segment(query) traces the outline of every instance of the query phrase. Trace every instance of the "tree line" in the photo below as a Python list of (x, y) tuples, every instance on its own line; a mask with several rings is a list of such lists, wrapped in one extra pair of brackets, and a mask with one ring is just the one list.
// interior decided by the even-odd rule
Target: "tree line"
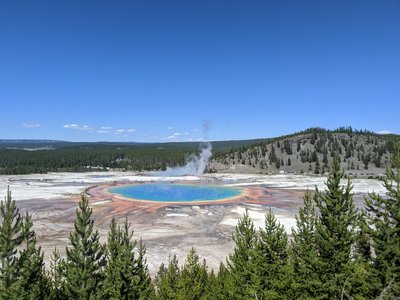
[[(15, 143), (17, 144), (3, 143), (0, 142), (0, 174), (25, 174), (55, 172), (82, 172), (115, 169), (129, 171), (149, 171), (164, 170), (168, 167), (183, 166), (186, 162), (186, 160), (189, 156), (198, 154), (200, 143), (196, 142), (160, 143), (145, 144), (119, 143), (81, 143), (59, 142), (50, 144), (46, 143)], [(255, 142), (252, 140), (243, 140), (239, 141), (222, 141), (212, 142), (213, 151), (216, 152), (237, 147), (240, 145), (247, 145)], [(33, 147), (37, 144), (41, 146), (52, 146), (46, 150), (39, 148), (31, 148), (29, 152), (24, 148), (10, 147), (10, 145), (22, 147), (28, 145)]]
[(30, 214), (21, 216), (9, 190), (0, 207), (0, 299), (400, 299), (400, 147), (398, 147), (383, 183), (387, 190), (386, 197), (372, 193), (365, 198), (364, 208), (359, 211), (355, 209), (350, 180), (343, 187), (340, 183), (343, 176), (338, 159), (333, 161), (325, 190), (307, 191), (304, 195), (304, 204), (296, 216), (297, 229), (292, 229), (292, 239), (288, 235), (271, 210), (266, 214), (264, 227), (256, 229), (247, 211), (239, 221), (233, 234), (234, 250), (220, 266), (218, 270), (209, 270), (205, 260), (201, 261), (194, 247), (188, 254), (184, 263), (180, 265), (176, 256), (172, 256), (167, 264), (162, 264), (154, 278), (150, 276), (145, 256), (146, 248), (142, 241), (133, 241), (133, 232), (127, 220), (120, 226), (112, 219), (106, 244), (99, 243), (99, 233), (95, 228), (88, 199), (83, 195), (77, 209), (74, 228), (70, 234), (65, 257), (61, 257), (58, 251), (54, 249), (49, 270), (44, 269), (43, 253), (38, 245)]
[(116, 169), (141, 171), (160, 170), (165, 170), (167, 166), (171, 166), (184, 165), (186, 157), (190, 154), (197, 151), (197, 148), (186, 147), (170, 148), (159, 148), (152, 146), (144, 147), (124, 147), (120, 148), (106, 147), (95, 147), (94, 146), (79, 148), (65, 148), (53, 150), (46, 150), (30, 151), (11, 149), (0, 149), (0, 174), (25, 174), (55, 172), (80, 172), (98, 170)]
[(348, 175), (359, 173), (368, 173), (370, 169), (380, 169), (384, 172), (385, 168), (390, 166), (390, 157), (394, 151), (394, 147), (396, 142), (396, 136), (392, 135), (380, 135), (367, 131), (360, 131), (354, 130), (350, 127), (344, 127), (331, 131), (319, 128), (312, 128), (298, 133), (264, 141), (252, 145), (248, 145), (235, 149), (220, 151), (213, 156), (213, 161), (227, 165), (244, 165), (254, 168), (254, 171), (267, 172), (275, 172), (282, 170), (289, 172), (302, 173), (307, 172), (309, 173), (320, 174), (328, 173), (331, 164), (334, 157), (339, 157), (341, 162), (341, 166)]

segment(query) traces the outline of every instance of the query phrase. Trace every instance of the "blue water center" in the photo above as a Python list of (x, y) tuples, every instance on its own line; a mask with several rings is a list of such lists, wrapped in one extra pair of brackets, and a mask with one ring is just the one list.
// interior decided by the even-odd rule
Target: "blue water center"
[(236, 187), (231, 187), (207, 185), (168, 184), (158, 184), (148, 184), (128, 185), (109, 189), (111, 193), (117, 194), (125, 198), (129, 198), (137, 200), (143, 200), (159, 202), (185, 202), (206, 201), (221, 200), (242, 195), (243, 189)]

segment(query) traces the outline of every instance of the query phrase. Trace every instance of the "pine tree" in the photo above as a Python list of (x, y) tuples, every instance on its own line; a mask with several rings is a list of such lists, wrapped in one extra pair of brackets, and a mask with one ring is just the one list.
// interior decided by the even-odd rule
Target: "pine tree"
[(31, 217), (26, 213), (23, 223), (22, 229), (23, 243), (24, 248), (19, 251), (19, 257), (18, 261), (19, 269), (19, 277), (13, 290), (13, 297), (16, 299), (43, 299), (49, 295), (49, 288), (50, 284), (47, 279), (44, 269), (43, 254), (40, 247), (36, 248), (36, 235), (33, 229), (33, 223)]
[(180, 279), (180, 270), (177, 258), (175, 254), (169, 261), (168, 268), (162, 263), (160, 267), (155, 280), (157, 291), (158, 298), (162, 300), (172, 300), (177, 298), (178, 292), (178, 283)]
[(177, 299), (188, 300), (196, 300), (200, 299), (205, 296), (206, 288), (208, 284), (208, 279), (207, 268), (204, 260), (202, 265), (200, 264), (199, 257), (197, 253), (193, 247), (188, 254), (184, 265), (181, 271), (181, 275), (178, 284), (179, 291), (178, 292)]
[(296, 230), (292, 229), (292, 251), (294, 271), (294, 276), (296, 283), (296, 298), (306, 299), (307, 298), (318, 298), (322, 283), (318, 276), (316, 263), (318, 258), (316, 235), (316, 230), (318, 222), (318, 217), (311, 192), (307, 190), (303, 198), (304, 206), (299, 209), (298, 215), (296, 215)]
[(103, 278), (103, 268), (106, 263), (105, 254), (105, 247), (99, 241), (99, 232), (94, 230), (94, 222), (91, 218), (92, 210), (89, 206), (87, 197), (83, 195), (79, 203), (79, 207), (76, 212), (77, 219), (74, 224), (74, 229), (70, 234), (69, 241), (69, 245), (66, 249), (65, 284), (66, 294), (68, 298), (75, 299), (94, 299), (100, 290)]
[(228, 291), (231, 299), (254, 298), (257, 293), (260, 283), (259, 284), (260, 278), (255, 277), (256, 263), (255, 258), (257, 254), (256, 246), (257, 242), (257, 234), (252, 221), (249, 216), (247, 209), (242, 218), (238, 221), (233, 238), (235, 245), (234, 251), (229, 256), (227, 263), (229, 273), (229, 277), (228, 281), (229, 285)]
[(108, 234), (107, 247), (106, 251), (107, 255), (107, 264), (104, 271), (104, 281), (102, 287), (102, 297), (106, 299), (118, 299), (122, 297), (121, 293), (123, 289), (122, 290), (121, 274), (121, 270), (124, 266), (121, 265), (121, 229), (117, 226), (114, 218), (112, 218)]
[(22, 233), (23, 220), (20, 215), (19, 210), (16, 206), (14, 201), (11, 196), (11, 192), (8, 188), (6, 199), (0, 203), (0, 216), (2, 221), (0, 225), (0, 299), (11, 299), (12, 294), (12, 290), (19, 276), (19, 261), (17, 255), (17, 247), (22, 244), (24, 237)]
[(212, 269), (208, 279), (208, 283), (207, 292), (204, 298), (204, 299), (215, 300), (222, 300), (229, 299), (229, 286), (228, 282), (229, 278), (229, 272), (223, 263), (221, 261), (217, 275), (216, 276), (214, 272)]
[(132, 299), (139, 299), (148, 300), (155, 299), (155, 292), (154, 288), (147, 265), (147, 261), (145, 257), (146, 250), (145, 246), (140, 239), (138, 247), (138, 257), (136, 261), (136, 274), (134, 278), (134, 290), (135, 292), (134, 295), (137, 296)]
[(66, 299), (64, 288), (64, 278), (63, 278), (65, 262), (61, 257), (59, 251), (55, 248), (52, 253), (50, 264), (49, 279), (50, 277), (50, 294), (48, 298), (52, 300)]
[(145, 249), (144, 244), (140, 241), (138, 249), (136, 251), (137, 241), (132, 241), (133, 231), (129, 229), (131, 225), (126, 219), (122, 228), (116, 225), (114, 217), (111, 222), (108, 238), (107, 249), (107, 265), (105, 268), (105, 277), (102, 288), (102, 298), (109, 299), (153, 299), (155, 296), (154, 291), (149, 274), (145, 257)]
[(0, 225), (0, 258), (1, 262), (0, 269), (0, 299), (42, 299), (48, 296), (49, 288), (49, 284), (44, 270), (43, 255), (41, 249), (36, 247), (36, 235), (33, 229), (33, 225), (32, 220), (28, 213), (22, 218), (17, 207), (12, 199), (10, 190), (8, 189), (5, 201), (1, 201), (0, 208), (0, 215), (2, 222)]
[(387, 169), (386, 177), (382, 182), (387, 191), (385, 198), (375, 193), (371, 193), (368, 198), (365, 198), (365, 206), (367, 213), (368, 232), (371, 237), (374, 250), (376, 257), (372, 260), (376, 278), (379, 283), (378, 292), (382, 298), (393, 299), (400, 298), (400, 144), (397, 144), (392, 159), (392, 169)]
[(315, 174), (319, 174), (320, 172), (320, 165), (318, 157), (317, 158), (315, 162), (315, 166), (314, 171)]
[(349, 293), (348, 283), (354, 269), (354, 263), (352, 262), (351, 251), (352, 246), (355, 240), (355, 230), (357, 223), (357, 215), (354, 206), (353, 198), (351, 193), (352, 187), (349, 180), (346, 186), (341, 186), (340, 181), (343, 176), (340, 170), (340, 161), (335, 157), (332, 166), (332, 170), (329, 176), (326, 184), (327, 188), (324, 193), (316, 189), (316, 195), (315, 199), (320, 217), (317, 226), (317, 241), (319, 256), (318, 275), (324, 284), (324, 288), (319, 292), (323, 297), (329, 299), (339, 299), (343, 293)]
[(288, 238), (285, 229), (277, 220), (271, 209), (270, 208), (265, 217), (265, 227), (260, 229), (259, 238), (257, 244), (257, 254), (256, 259), (257, 263), (257, 267), (255, 271), (257, 280), (260, 284), (260, 288), (257, 293), (257, 298), (274, 299), (284, 299), (290, 297), (289, 293), (291, 284), (291, 267), (289, 263)]

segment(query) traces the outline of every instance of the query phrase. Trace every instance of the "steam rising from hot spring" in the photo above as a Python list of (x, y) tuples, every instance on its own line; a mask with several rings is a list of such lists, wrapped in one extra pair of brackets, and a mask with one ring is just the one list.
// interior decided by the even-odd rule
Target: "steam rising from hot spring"
[(172, 176), (195, 175), (199, 175), (203, 174), (212, 155), (212, 147), (211, 143), (207, 142), (208, 143), (201, 143), (199, 147), (200, 153), (197, 155), (192, 154), (186, 159), (186, 163), (184, 166), (176, 167), (169, 167), (164, 171), (158, 173), (158, 175), (167, 176)]

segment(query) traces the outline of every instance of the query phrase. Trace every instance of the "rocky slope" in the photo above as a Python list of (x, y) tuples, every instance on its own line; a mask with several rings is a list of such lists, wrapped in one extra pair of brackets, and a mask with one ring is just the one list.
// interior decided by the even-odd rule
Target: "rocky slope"
[(318, 128), (312, 128), (302, 132), (288, 136), (272, 139), (245, 147), (217, 153), (213, 157), (208, 168), (210, 172), (267, 173), (287, 173), (322, 174), (327, 173), (334, 156), (340, 156), (342, 168), (345, 174), (354, 177), (376, 177), (384, 174), (387, 167), (390, 167), (390, 154), (393, 150), (395, 141), (398, 140), (398, 136), (388, 135), (380, 135), (365, 131), (354, 131), (348, 128), (331, 131)]

